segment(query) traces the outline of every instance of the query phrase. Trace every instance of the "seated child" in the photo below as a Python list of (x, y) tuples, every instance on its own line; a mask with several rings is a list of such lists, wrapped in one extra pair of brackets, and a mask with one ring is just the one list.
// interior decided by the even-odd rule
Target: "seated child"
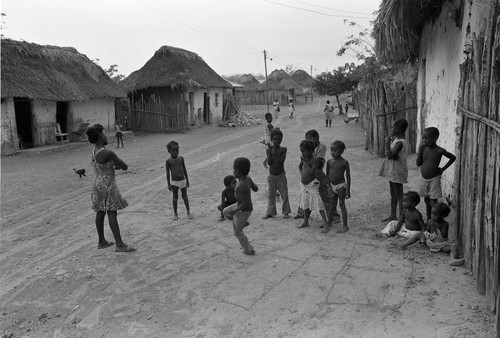
[(403, 210), (398, 221), (392, 221), (380, 232), (388, 237), (398, 235), (407, 239), (401, 244), (396, 246), (400, 249), (404, 250), (408, 246), (417, 242), (423, 237), (423, 231), (425, 231), (425, 226), (422, 215), (415, 207), (420, 203), (420, 196), (415, 191), (408, 191), (403, 196)]
[(446, 204), (441, 202), (436, 204), (432, 207), (431, 214), (431, 219), (428, 220), (427, 225), (427, 229), (424, 233), (425, 241), (431, 252), (441, 252), (450, 253), (450, 265), (455, 266), (464, 265), (464, 259), (457, 259), (457, 243), (452, 240), (448, 239), (448, 234), (449, 226), (448, 222), (444, 220), (450, 213), (450, 207)]
[(309, 140), (303, 140), (300, 144), (300, 150), (302, 154), (301, 159), (302, 167), (299, 166), (301, 177), (301, 189), (300, 206), (304, 212), (304, 220), (302, 224), (297, 227), (300, 228), (309, 227), (309, 218), (311, 211), (315, 210), (319, 211), (323, 221), (323, 227), (328, 229), (328, 224), (325, 213), (325, 207), (319, 193), (320, 183), (316, 176), (314, 165), (314, 158), (313, 154), (314, 148), (314, 144)]
[(224, 221), (225, 219), (223, 212), (222, 212), (224, 208), (233, 204), (236, 203), (236, 199), (234, 193), (234, 189), (237, 183), (236, 179), (233, 175), (229, 175), (225, 177), (223, 181), (226, 188), (222, 191), (221, 198), (221, 203), (218, 207), (218, 209), (221, 213), (221, 217), (220, 217), (219, 221)]

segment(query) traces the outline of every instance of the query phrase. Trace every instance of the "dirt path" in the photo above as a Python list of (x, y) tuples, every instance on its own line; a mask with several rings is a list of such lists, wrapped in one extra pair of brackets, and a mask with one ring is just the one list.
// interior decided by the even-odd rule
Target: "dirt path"
[[(298, 193), (298, 144), (308, 129), (317, 129), (324, 144), (340, 138), (347, 144), (346, 158), (350, 161), (353, 179), (352, 198), (347, 201), (351, 231), (346, 234), (320, 234), (318, 214), (309, 229), (296, 229), (297, 220), (261, 219), (266, 209), (266, 170), (262, 165), (265, 148), (259, 142), (264, 136), (264, 126), (225, 129), (209, 126), (180, 135), (135, 136), (125, 140), (125, 148), (116, 151), (129, 165), (129, 170), (118, 174), (118, 186), (131, 206), (118, 214), (124, 239), (139, 248), (134, 254), (119, 254), (110, 249), (98, 250), (89, 195), (93, 176), (90, 166), (90, 146), (45, 156), (2, 158), (0, 333), (1, 337), (222, 337), (325, 337), (348, 336), (371, 337), (488, 337), (493, 336), (493, 318), (483, 298), (477, 294), (467, 269), (448, 267), (446, 255), (432, 254), (418, 245), (405, 252), (392, 251), (388, 242), (374, 237), (388, 208), (387, 183), (376, 176), (381, 159), (364, 151), (365, 139), (359, 123), (346, 124), (336, 115), (332, 129), (325, 129), (322, 110), (326, 98), (297, 107), (297, 119), (289, 120), (284, 112), (277, 124), (284, 132), (283, 145), (289, 148), (286, 164), (292, 208), (296, 210)], [(232, 162), (237, 155), (250, 158), (252, 165), (250, 174), (260, 188), (253, 196), (255, 209), (245, 232), (257, 251), (255, 258), (243, 255), (228, 220), (219, 224), (217, 208), (224, 175), (232, 174)], [(181, 155), (185, 157), (192, 187), (187, 192), (196, 219), (188, 221), (180, 204), (180, 221), (172, 221), (171, 194), (167, 191), (163, 164), (167, 156), (165, 144), (172, 139), (179, 141)], [(410, 156), (410, 189), (414, 188), (418, 173)], [(88, 177), (79, 180), (71, 168), (86, 168)], [(106, 228), (107, 239), (113, 238)]]

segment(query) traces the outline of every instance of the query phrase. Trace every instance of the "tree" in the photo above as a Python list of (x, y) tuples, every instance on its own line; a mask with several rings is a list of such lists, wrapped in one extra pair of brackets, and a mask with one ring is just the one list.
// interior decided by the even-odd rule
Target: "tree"
[(286, 71), (284, 72), (291, 76), (298, 68), (296, 66), (289, 64), (287, 64), (284, 71)]
[(339, 107), (340, 112), (342, 112), (342, 108), (340, 102), (340, 95), (351, 90), (358, 80), (353, 76), (353, 72), (356, 68), (354, 64), (348, 64), (339, 67), (331, 72), (324, 72), (316, 76), (316, 82), (313, 84), (313, 88), (321, 95), (335, 96)]
[(105, 69), (105, 71), (111, 79), (114, 82), (118, 84), (121, 81), (125, 78), (125, 75), (119, 73), (117, 64), (112, 64), (114, 65), (110, 65), (109, 68)]
[(4, 22), (4, 17), (6, 17), (6, 14), (2, 12), (1, 15), (1, 20), (0, 29), (1, 31), (0, 38), (4, 39), (3, 38), (6, 36), (3, 33), (6, 28), (5, 21)]

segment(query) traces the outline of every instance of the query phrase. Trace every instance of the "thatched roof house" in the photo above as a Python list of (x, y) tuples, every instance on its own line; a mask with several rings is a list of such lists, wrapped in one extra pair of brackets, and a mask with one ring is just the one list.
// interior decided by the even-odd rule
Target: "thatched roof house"
[(309, 87), (313, 85), (316, 81), (315, 79), (306, 72), (304, 70), (298, 69), (292, 74), (292, 78), (294, 81), (302, 86)]
[(290, 75), (288, 75), (284, 70), (280, 69), (279, 70), (275, 70), (268, 75), (267, 81), (265, 81), (259, 86), (263, 90), (267, 88), (274, 90), (292, 90), (296, 89), (301, 86), (295, 82)]
[(142, 68), (132, 73), (119, 84), (127, 91), (133, 110), (140, 110), (166, 114), (188, 114), (187, 120), (190, 125), (198, 121), (209, 124), (214, 116), (222, 119), (223, 97), (228, 88), (232, 88), (231, 84), (226, 81), (207, 65), (203, 59), (195, 53), (182, 49), (169, 46), (162, 46)]
[(68, 47), (47, 46), (7, 39), (1, 39), (1, 98), (16, 97), (25, 97), (31, 99), (37, 99), (55, 101), (87, 101), (92, 99), (125, 97), (125, 93), (108, 77), (104, 70), (74, 48)]
[(229, 88), (232, 86), (220, 76), (211, 68), (205, 62), (202, 58), (195, 53), (182, 49), (169, 46), (162, 46), (154, 55), (141, 69), (132, 73), (119, 84), (128, 92), (136, 91), (151, 88), (163, 87), (178, 88), (214, 88)]
[(68, 133), (77, 129), (81, 123), (102, 123), (107, 130), (114, 129), (115, 122), (114, 99), (127, 96), (108, 76), (104, 70), (74, 48), (41, 45), (7, 39), (1, 39), (1, 82), (2, 114), (2, 154), (11, 154), (23, 147), (35, 147), (56, 143), (54, 124), (59, 123), (62, 131)]
[(256, 86), (260, 84), (260, 82), (251, 74), (243, 74), (238, 80), (238, 82), (246, 86)]

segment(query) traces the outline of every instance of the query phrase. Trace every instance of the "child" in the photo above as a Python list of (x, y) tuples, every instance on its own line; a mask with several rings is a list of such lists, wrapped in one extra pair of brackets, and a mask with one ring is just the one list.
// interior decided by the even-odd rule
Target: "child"
[(250, 168), (250, 162), (248, 158), (242, 157), (234, 159), (233, 169), (234, 175), (238, 180), (235, 190), (236, 203), (230, 206), (226, 207), (223, 211), (224, 216), (233, 221), (233, 225), (234, 233), (243, 248), (245, 254), (250, 255), (255, 255), (255, 251), (253, 247), (249, 242), (242, 230), (249, 225), (248, 220), (253, 210), (253, 206), (251, 196), (251, 190), (257, 193), (258, 189), (257, 186), (248, 175)]
[(320, 197), (323, 202), (325, 206), (326, 215), (328, 227), (321, 225), (320, 228), (323, 228), (322, 233), (328, 233), (330, 228), (333, 226), (334, 212), (335, 208), (333, 208), (333, 197), (332, 199), (333, 192), (329, 182), (328, 176), (323, 172), (323, 169), (325, 164), (325, 160), (320, 157), (315, 157), (313, 163), (313, 171), (314, 169), (316, 179), (319, 181), (319, 191)]
[[(274, 127), (272, 124), (273, 118), (271, 113), (267, 113), (266, 112), (265, 117), (267, 123), (265, 127), (265, 140), (260, 142), (269, 147), (271, 146), (271, 133), (274, 129)], [(267, 160), (267, 155), (263, 162), (264, 167), (268, 169)]]
[[(391, 212), (389, 216), (381, 221), (385, 222), (398, 219), (398, 215), (400, 215), (402, 211), (403, 189), (403, 184), (408, 182), (407, 180), (408, 176), (407, 159), (410, 149), (409, 142), (405, 139), (405, 135), (408, 125), (407, 119), (401, 119), (394, 120), (391, 135), (387, 136), (385, 140), (385, 147), (386, 157), (379, 172), (379, 176), (384, 177), (389, 181), (391, 200)], [(399, 209), (399, 214), (396, 214), (397, 208)]]
[(118, 189), (115, 178), (115, 169), (128, 170), (128, 165), (124, 162), (112, 151), (105, 149), (105, 147), (108, 143), (107, 137), (104, 133), (104, 127), (99, 124), (95, 124), (86, 130), (89, 142), (95, 145), (92, 152), (92, 158), (91, 163), (96, 176), (91, 193), (92, 207), (96, 213), (95, 222), (98, 234), (98, 249), (103, 249), (113, 245), (115, 243), (106, 241), (104, 233), (104, 220), (107, 213), (109, 222), (116, 244), (115, 251), (120, 252), (135, 252), (136, 248), (126, 245), (123, 241), (121, 237), (117, 216), (117, 211), (127, 207), (128, 203), (122, 197)]
[(392, 221), (380, 232), (388, 237), (399, 235), (407, 239), (401, 244), (397, 246), (403, 250), (408, 246), (417, 242), (421, 238), (423, 237), (423, 231), (425, 231), (425, 225), (421, 213), (416, 208), (420, 201), (420, 196), (415, 191), (409, 191), (403, 195), (403, 211), (400, 216), (398, 221)]
[(326, 105), (324, 109), (326, 122), (325, 121), (326, 125), (324, 126), (332, 128), (331, 127), (332, 120), (334, 109), (334, 108), (332, 104), (331, 105), (329, 100), (328, 99)]
[(342, 157), (342, 155), (346, 148), (344, 142), (336, 140), (331, 145), (331, 152), (332, 158), (327, 163), (326, 174), (332, 187), (333, 193), (333, 205), (335, 210), (338, 200), (342, 215), (343, 227), (336, 232), (338, 233), (346, 233), (349, 229), (347, 223), (347, 212), (345, 204), (345, 200), (350, 198), (351, 179), (349, 162)]
[(446, 253), (450, 253), (450, 265), (454, 266), (463, 265), (464, 263), (464, 259), (457, 259), (457, 244), (453, 241), (448, 239), (449, 224), (444, 219), (450, 214), (450, 207), (446, 204), (441, 202), (436, 204), (432, 207), (431, 214), (431, 219), (428, 220), (427, 225), (427, 229), (424, 233), (425, 241), (431, 252), (437, 252), (441, 251)]
[(229, 175), (225, 177), (223, 181), (226, 188), (222, 191), (221, 198), (221, 203), (218, 207), (218, 209), (221, 213), (221, 217), (218, 221), (223, 221), (225, 220), (223, 212), (223, 209), (235, 203), (236, 203), (235, 193), (234, 189), (236, 185), (236, 179), (233, 175)]
[(189, 208), (189, 201), (187, 195), (187, 188), (189, 188), (189, 181), (183, 157), (178, 155), (179, 153), (179, 143), (172, 141), (166, 145), (167, 149), (171, 156), (169, 159), (167, 159), (165, 164), (168, 189), (173, 192), (173, 197), (174, 221), (179, 219), (177, 211), (178, 191), (180, 188), (187, 212), (188, 219), (194, 219)]
[[(428, 221), (431, 217), (431, 208), (436, 204), (438, 199), (442, 198), (441, 185), (441, 175), (456, 159), (455, 155), (436, 145), (436, 142), (439, 136), (439, 130), (433, 126), (424, 130), (424, 133), (422, 139), (422, 144), (419, 149), (416, 161), (416, 165), (421, 168), (422, 181), (420, 187), (420, 192), (424, 199), (426, 206), (426, 213)], [(443, 155), (449, 159), (444, 167), (439, 167)]]
[(116, 124), (115, 129), (116, 129), (117, 147), (115, 148), (119, 148), (120, 144), (120, 140), (123, 148), (123, 139), (122, 137), (123, 135), (121, 131), (122, 126), (120, 124)]
[(278, 119), (279, 118), (280, 106), (277, 98), (275, 98), (273, 102), (273, 107), (274, 111), (275, 119)]
[(291, 212), (289, 201), (286, 175), (284, 167), (284, 163), (286, 159), (287, 149), (286, 147), (281, 147), (280, 145), (282, 141), (283, 135), (280, 129), (276, 128), (271, 133), (271, 140), (273, 145), (266, 150), (267, 158), (267, 163), (269, 166), (268, 187), (268, 206), (266, 214), (263, 219), (271, 218), (277, 214), (276, 207), (276, 190), (281, 194), (283, 219), (288, 219)]
[(319, 193), (320, 182), (316, 179), (316, 175), (314, 165), (314, 158), (313, 154), (314, 146), (312, 142), (308, 140), (303, 140), (300, 144), (300, 150), (302, 154), (301, 158), (302, 168), (299, 167), (301, 178), (301, 186), (302, 190), (300, 202), (300, 206), (304, 212), (304, 220), (302, 224), (297, 227), (302, 228), (310, 226), (308, 221), (311, 211), (315, 210), (319, 211), (323, 221), (323, 227), (328, 229), (328, 224), (325, 213), (325, 207)]
[(293, 102), (293, 98), (290, 98), (289, 101), (289, 115), (290, 113), (289, 118), (292, 119), (293, 119), (293, 115), (295, 111), (294, 105)]

